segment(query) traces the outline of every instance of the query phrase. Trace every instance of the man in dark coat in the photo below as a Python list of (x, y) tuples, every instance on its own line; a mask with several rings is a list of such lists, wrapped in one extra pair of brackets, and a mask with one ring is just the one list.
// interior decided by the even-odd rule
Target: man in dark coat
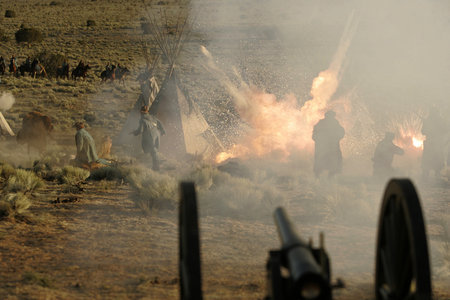
[(148, 113), (149, 107), (147, 106), (142, 106), (141, 111), (141, 117), (138, 129), (137, 129), (132, 133), (136, 136), (142, 133), (142, 146), (144, 153), (150, 153), (152, 157), (152, 169), (159, 172), (160, 166), (160, 161), (159, 163), (158, 153), (160, 141), (160, 135), (165, 133), (164, 129), (160, 121), (156, 117)]
[(332, 176), (341, 172), (342, 170), (342, 155), (340, 147), (340, 140), (344, 137), (345, 133), (344, 129), (335, 118), (336, 113), (333, 111), (329, 111), (325, 113), (325, 118), (320, 120), (314, 127), (312, 138), (315, 143), (314, 172), (317, 178), (323, 171), (328, 171), (328, 175)]
[(392, 164), (394, 155), (404, 155), (404, 150), (393, 143), (394, 137), (394, 133), (390, 132), (386, 132), (384, 139), (379, 142), (375, 149), (373, 160), (373, 175), (377, 177), (392, 175), (393, 171)]
[(84, 129), (84, 123), (80, 122), (75, 123), (75, 127), (77, 131), (75, 138), (77, 148), (77, 152), (75, 160), (80, 166), (87, 168), (91, 168), (91, 165), (99, 160), (96, 149), (94, 140), (90, 134)]

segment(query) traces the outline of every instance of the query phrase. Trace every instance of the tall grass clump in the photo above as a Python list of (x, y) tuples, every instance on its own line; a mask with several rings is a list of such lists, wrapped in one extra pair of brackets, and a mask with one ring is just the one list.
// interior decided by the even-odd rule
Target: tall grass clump
[(40, 42), (42, 41), (44, 37), (42, 33), (37, 29), (33, 28), (29, 28), (23, 27), (18, 30), (15, 34), (15, 38), (18, 44), (23, 42), (26, 43), (33, 43)]
[(33, 172), (21, 169), (17, 169), (13, 175), (8, 178), (4, 187), (4, 191), (10, 193), (21, 192), (25, 193), (34, 191), (43, 186), (44, 184), (41, 178), (40, 178)]
[(198, 189), (198, 197), (201, 210), (204, 215), (221, 215), (247, 219), (252, 218), (256, 218), (269, 216), (276, 205), (284, 204), (285, 198), (281, 192), (279, 192), (273, 184), (265, 182), (257, 182), (248, 178), (244, 178), (230, 175), (229, 173), (223, 172), (214, 167), (208, 166), (203, 166), (196, 169), (188, 175), (186, 179), (195, 182)]
[(8, 193), (10, 194), (3, 195), (0, 199), (0, 218), (15, 216), (24, 214), (32, 204), (31, 200), (28, 197), (21, 193)]
[(12, 18), (16, 17), (16, 15), (15, 11), (11, 10), (6, 10), (5, 13), (5, 17), (8, 18)]
[(64, 184), (76, 185), (79, 184), (85, 180), (90, 176), (90, 172), (87, 170), (81, 168), (70, 166), (64, 166), (66, 167), (62, 168), (57, 176), (59, 183)]
[(0, 163), (0, 178), (4, 180), (8, 180), (9, 178), (10, 177), (16, 173), (16, 169), (12, 166), (10, 164), (4, 163)]
[(134, 171), (127, 176), (127, 180), (134, 189), (134, 201), (137, 207), (141, 208), (145, 212), (149, 213), (155, 210), (164, 209), (175, 209), (177, 201), (178, 184), (177, 180), (173, 177), (148, 170), (142, 171)]

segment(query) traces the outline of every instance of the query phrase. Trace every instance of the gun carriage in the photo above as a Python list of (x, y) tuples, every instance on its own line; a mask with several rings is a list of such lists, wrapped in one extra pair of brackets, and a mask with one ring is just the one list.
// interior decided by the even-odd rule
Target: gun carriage
[[(409, 179), (392, 179), (386, 187), (382, 201), (378, 224), (375, 265), (375, 299), (380, 300), (430, 300), (432, 296), (428, 248), (424, 222), (420, 202), (413, 184)], [(323, 234), (320, 235), (319, 247), (314, 248), (311, 243), (305, 242), (297, 233), (285, 210), (279, 206), (273, 213), (281, 244), (280, 249), (270, 251), (266, 266), (267, 274), (267, 295), (264, 300), (332, 300), (332, 289), (345, 287), (339, 279), (335, 284), (331, 284), (331, 275), (330, 260), (324, 246)], [(202, 300), (200, 262), (199, 234), (196, 193), (194, 183), (184, 181), (180, 186), (179, 231), (179, 252), (180, 300)]]

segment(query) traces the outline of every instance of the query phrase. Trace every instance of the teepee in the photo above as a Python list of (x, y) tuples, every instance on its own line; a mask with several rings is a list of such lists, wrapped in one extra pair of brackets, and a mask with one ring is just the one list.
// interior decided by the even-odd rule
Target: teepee
[(8, 123), (1, 112), (0, 113), (0, 131), (2, 135), (6, 135), (6, 134), (10, 136), (15, 136), (14, 132), (13, 132)]
[(181, 87), (177, 73), (175, 62), (180, 52), (182, 46), (189, 34), (187, 27), (188, 22), (187, 18), (178, 17), (175, 27), (168, 26), (167, 17), (164, 13), (165, 19), (163, 24), (158, 24), (154, 15), (148, 12), (148, 18), (153, 29), (153, 40), (158, 46), (169, 65), (166, 75), (159, 92), (150, 108), (150, 113), (154, 114), (162, 123), (165, 129), (166, 134), (161, 137), (160, 148), (161, 153), (176, 159), (182, 159), (188, 156), (201, 156), (206, 159), (212, 158), (219, 152), (224, 151), (224, 147), (214, 133), (206, 121), (197, 105)]

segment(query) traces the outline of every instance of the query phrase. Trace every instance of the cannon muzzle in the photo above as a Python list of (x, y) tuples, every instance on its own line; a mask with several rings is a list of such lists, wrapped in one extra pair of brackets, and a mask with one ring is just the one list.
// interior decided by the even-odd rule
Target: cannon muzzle
[[(331, 290), (328, 257), (323, 248), (315, 249), (300, 238), (297, 234), (284, 209), (280, 207), (275, 210), (274, 215), (275, 222), (279, 235), (281, 243), (281, 249), (278, 251), (271, 251), (271, 256), (268, 263), (269, 278), (272, 286), (269, 288), (271, 295), (268, 299), (276, 300), (279, 299), (290, 299), (327, 300), (331, 299)], [(282, 268), (288, 271), (283, 273), (290, 273), (283, 275)]]

